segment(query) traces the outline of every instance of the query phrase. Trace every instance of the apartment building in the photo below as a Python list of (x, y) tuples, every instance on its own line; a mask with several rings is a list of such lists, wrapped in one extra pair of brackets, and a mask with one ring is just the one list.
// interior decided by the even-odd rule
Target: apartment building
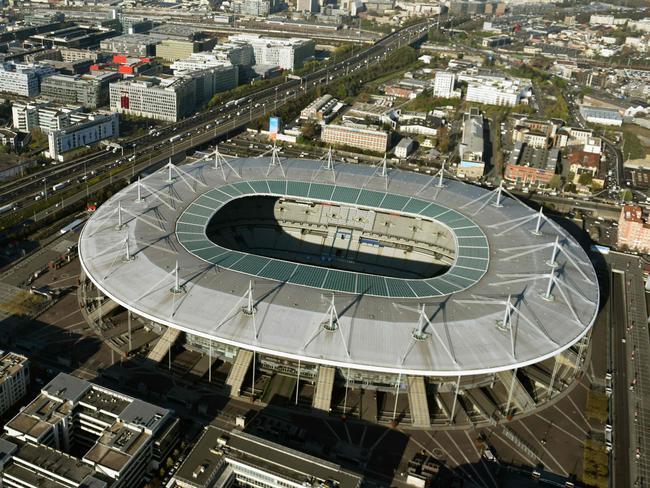
[(281, 2), (277, 0), (235, 0), (232, 4), (233, 13), (259, 17), (265, 17), (272, 13), (276, 12), (280, 8)]
[(506, 166), (504, 177), (505, 179), (522, 185), (545, 186), (549, 184), (556, 173), (559, 161), (559, 150), (555, 148), (549, 149), (530, 146), (524, 143), (517, 142), (511, 154), (510, 159)]
[(95, 114), (83, 114), (85, 117), (64, 128), (48, 132), (48, 150), (44, 155), (52, 159), (63, 161), (62, 153), (69, 151), (107, 139), (119, 136), (119, 116), (115, 113), (99, 113)]
[(460, 97), (460, 92), (454, 90), (456, 79), (456, 74), (448, 71), (438, 71), (435, 76), (433, 92), (433, 97), (448, 98)]
[(186, 459), (174, 475), (173, 481), (179, 488), (214, 488), (237, 485), (264, 488), (284, 487), (289, 488), (320, 487), (357, 488), (361, 485), (362, 478), (336, 464), (294, 450), (238, 430), (227, 432), (213, 426), (208, 426)]
[(57, 70), (46, 64), (35, 63), (31, 64), (19, 64), (10, 62), (0, 65), (0, 92), (10, 93), (27, 97), (34, 97), (39, 94), (42, 80), (48, 76), (55, 74)]
[(322, 127), (322, 133), (321, 137), (322, 141), (330, 144), (348, 146), (360, 149), (382, 153), (387, 151), (390, 141), (390, 132), (362, 124), (357, 124), (349, 122), (344, 124), (330, 124)]
[(643, 215), (643, 210), (640, 206), (632, 205), (624, 205), (619, 218), (618, 225), (618, 239), (617, 244), (619, 248), (639, 251), (645, 253), (650, 252), (650, 225), (648, 225), (647, 217)]
[(313, 58), (315, 51), (315, 43), (312, 39), (296, 38), (276, 38), (264, 37), (253, 34), (243, 34), (228, 37), (231, 42), (248, 44), (252, 46), (256, 65), (277, 66), (283, 69), (292, 70), (301, 68), (306, 60)]
[(41, 97), (63, 104), (79, 104), (89, 108), (96, 108), (108, 104), (109, 98), (109, 83), (121, 79), (118, 73), (105, 72), (89, 75), (56, 75), (50, 76), (44, 80), (41, 85)]
[(40, 395), (4, 426), (4, 434), (0, 441), (0, 463), (3, 467), (0, 477), (3, 486), (9, 487), (114, 488), (128, 488), (140, 486), (145, 476), (160, 466), (178, 440), (179, 422), (170, 410), (136, 399), (67, 374), (61, 373), (42, 389)]
[(10, 352), (7, 353), (0, 351), (0, 416), (14, 406), (27, 392), (27, 388), (30, 383), (30, 372), (28, 359), (24, 356)]

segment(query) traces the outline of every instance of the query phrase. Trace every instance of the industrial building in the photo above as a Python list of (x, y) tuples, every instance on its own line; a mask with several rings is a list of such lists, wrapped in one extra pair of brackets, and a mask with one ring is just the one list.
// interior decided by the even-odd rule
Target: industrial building
[(474, 179), (479, 178), (483, 176), (485, 166), (484, 157), (485, 146), (484, 133), (484, 119), (482, 114), (477, 109), (473, 109), (468, 113), (464, 114), (463, 118), (462, 133), (462, 137), (458, 147), (460, 161), (457, 171), (467, 178)]
[(170, 410), (136, 399), (61, 372), (42, 389), (40, 394), (4, 426), (4, 434), (0, 441), (0, 463), (3, 467), (0, 477), (3, 486), (13, 488), (35, 487), (68, 488), (130, 488), (140, 485), (146, 475), (160, 466), (179, 439), (179, 422)]
[(594, 107), (585, 105), (581, 105), (579, 109), (582, 117), (589, 123), (608, 126), (621, 126), (623, 122), (623, 118), (617, 109), (600, 107)]
[[(171, 164), (115, 194), (90, 217), (80, 235), (80, 300), (94, 324), (125, 310), (161, 337), (149, 348), (148, 359), (158, 363), (183, 347), (202, 356), (207, 381), (218, 382), (231, 396), (271, 399), (281, 383), (286, 402), (336, 414), (355, 415), (372, 422), (400, 422), (416, 427), (497, 422), (530, 412), (553, 399), (581, 374), (600, 300), (596, 274), (584, 250), (570, 234), (544, 215), (507, 196), (502, 186), (491, 191), (454, 180), (379, 166), (340, 163), (328, 168), (323, 161), (280, 159), (276, 152), (270, 157), (223, 160), (211, 157), (178, 167)], [(350, 395), (363, 399), (365, 411), (356, 410), (359, 402), (346, 402)], [(154, 227), (147, 215), (155, 206), (158, 218)], [(129, 221), (119, 220), (122, 212), (128, 212)]]

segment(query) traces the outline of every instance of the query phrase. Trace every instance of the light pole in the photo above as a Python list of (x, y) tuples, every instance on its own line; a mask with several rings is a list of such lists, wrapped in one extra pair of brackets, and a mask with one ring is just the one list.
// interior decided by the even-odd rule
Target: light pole
[(46, 202), (48, 198), (47, 189), (46, 177), (43, 178), (44, 188), (44, 195)]

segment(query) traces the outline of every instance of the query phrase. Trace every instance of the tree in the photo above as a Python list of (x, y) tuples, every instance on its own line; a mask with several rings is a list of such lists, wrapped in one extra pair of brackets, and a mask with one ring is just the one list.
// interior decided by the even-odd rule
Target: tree
[(593, 179), (593, 175), (592, 174), (587, 172), (588, 173), (584, 173), (580, 174), (578, 181), (579, 184), (582, 185), (586, 186), (590, 185)]
[(313, 121), (308, 121), (302, 125), (301, 132), (302, 137), (307, 140), (312, 140), (316, 139), (318, 130), (317, 126)]

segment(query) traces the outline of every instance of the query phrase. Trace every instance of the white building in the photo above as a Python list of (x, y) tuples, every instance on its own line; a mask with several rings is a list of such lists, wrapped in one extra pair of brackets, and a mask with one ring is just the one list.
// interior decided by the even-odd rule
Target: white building
[(21, 355), (9, 352), (9, 353), (0, 352), (0, 415), (4, 414), (7, 410), (14, 406), (26, 393), (30, 380), (29, 362), (27, 358)]
[(57, 73), (55, 69), (48, 65), (35, 63), (36, 64), (17, 64), (9, 62), (0, 65), (0, 91), (28, 97), (36, 97), (40, 92), (40, 84), (42, 79), (48, 76)]
[(415, 141), (408, 137), (403, 137), (400, 141), (396, 146), (394, 152), (396, 157), (402, 159), (406, 158), (412, 153), (415, 148)]
[(187, 58), (175, 61), (170, 67), (176, 76), (201, 70), (218, 67), (228, 67), (232, 66), (229, 60), (225, 60), (213, 53), (207, 52), (201, 52), (197, 53), (193, 53)]
[(262, 37), (254, 34), (243, 34), (241, 35), (232, 36), (228, 39), (233, 42), (250, 44), (253, 48), (255, 61), (255, 65), (278, 66), (283, 69), (290, 70), (301, 68), (306, 60), (313, 58), (315, 51), (315, 44), (313, 40), (301, 38), (289, 38), (285, 39), (279, 38)]
[(151, 118), (160, 120), (175, 121), (192, 114), (212, 97), (216, 93), (234, 88), (238, 85), (238, 66), (221, 66), (192, 72), (182, 76), (166, 77), (142, 77), (110, 84), (110, 109), (116, 112)]
[(40, 102), (31, 102), (33, 103), (14, 102), (12, 109), (13, 126), (18, 130), (24, 132), (29, 132), (35, 129), (48, 133), (53, 130), (60, 130), (74, 123), (75, 116), (80, 116), (83, 109), (81, 106), (73, 106), (59, 107), (54, 105), (50, 102)]
[(289, 448), (239, 430), (227, 432), (209, 425), (205, 430), (173, 477), (173, 485), (182, 488), (217, 488), (236, 485), (263, 488), (275, 488), (279, 487), (292, 488), (319, 487), (360, 488), (362, 477), (333, 463)]
[(468, 82), (466, 100), (470, 102), (474, 102), (491, 105), (508, 106), (514, 106), (520, 103), (526, 103), (528, 98), (532, 95), (532, 85), (529, 79), (510, 78), (499, 76), (473, 75), (460, 75), (459, 80)]
[(456, 74), (451, 72), (445, 71), (437, 71), (435, 77), (433, 92), (434, 97), (447, 98), (453, 98), (459, 96), (459, 93), (454, 91), (454, 89), (456, 78)]
[(230, 61), (231, 64), (237, 66), (251, 66), (255, 63), (254, 52), (253, 48), (250, 44), (229, 42), (229, 43), (218, 44), (213, 48), (212, 52), (217, 58), (224, 61)]
[(42, 389), (41, 394), (4, 425), (4, 434), (0, 441), (0, 464), (3, 468), (0, 474), (0, 483), (6, 487), (32, 487), (99, 488), (103, 487), (126, 488), (141, 486), (146, 475), (161, 466), (178, 440), (179, 422), (172, 411), (88, 382), (62, 372)]
[(580, 113), (586, 122), (600, 125), (615, 126), (621, 126), (624, 120), (618, 110), (609, 108), (594, 107), (583, 105), (580, 108)]
[(52, 159), (63, 161), (62, 153), (110, 138), (119, 136), (119, 116), (115, 113), (104, 113), (102, 114), (92, 114), (83, 120), (77, 122), (65, 128), (48, 132), (48, 150), (45, 155)]

